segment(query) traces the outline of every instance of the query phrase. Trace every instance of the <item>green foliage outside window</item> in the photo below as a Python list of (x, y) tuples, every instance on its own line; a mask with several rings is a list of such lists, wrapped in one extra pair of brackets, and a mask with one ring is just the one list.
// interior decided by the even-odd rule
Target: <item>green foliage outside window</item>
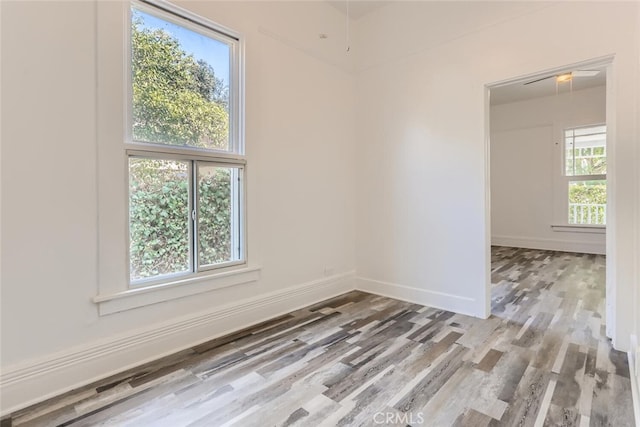
[(129, 160), (129, 187), (130, 191), (129, 208), (130, 230), (130, 274), (132, 281), (160, 275), (187, 271), (190, 267), (189, 260), (189, 208), (187, 162), (134, 158)]
[(584, 185), (571, 185), (569, 188), (569, 199), (570, 203), (595, 204), (606, 204), (606, 183), (598, 181), (598, 184)]
[(210, 173), (204, 173), (199, 176), (199, 200), (198, 213), (199, 259), (200, 265), (216, 264), (231, 259), (231, 217), (232, 211), (231, 196), (231, 168), (204, 168)]
[(228, 90), (220, 79), (216, 78), (213, 68), (202, 60), (198, 61), (181, 48), (179, 40), (162, 30), (144, 28), (139, 21), (133, 20), (132, 27), (133, 137), (136, 140), (175, 145), (186, 145), (204, 148), (227, 150), (228, 146), (229, 121), (228, 106)]

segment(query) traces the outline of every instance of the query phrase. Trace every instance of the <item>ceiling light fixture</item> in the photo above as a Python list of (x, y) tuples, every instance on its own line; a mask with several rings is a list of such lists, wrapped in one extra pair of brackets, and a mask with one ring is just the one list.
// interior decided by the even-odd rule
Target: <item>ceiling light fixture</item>
[(573, 70), (573, 71), (561, 73), (562, 74), (549, 75), (524, 83), (524, 85), (528, 85), (549, 79), (554, 79), (556, 83), (571, 82), (575, 78), (589, 77), (593, 77), (599, 74), (601, 70)]

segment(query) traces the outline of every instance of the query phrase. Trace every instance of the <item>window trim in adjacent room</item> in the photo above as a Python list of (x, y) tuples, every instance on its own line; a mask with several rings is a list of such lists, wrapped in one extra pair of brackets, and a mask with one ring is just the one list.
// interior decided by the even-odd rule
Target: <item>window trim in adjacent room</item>
[[(254, 282), (259, 279), (260, 268), (248, 263), (246, 204), (246, 183), (247, 163), (244, 152), (244, 41), (240, 34), (164, 1), (99, 2), (97, 18), (98, 34), (98, 92), (97, 96), (98, 160), (98, 269), (99, 292), (92, 300), (98, 305), (99, 313), (104, 315), (225, 287)], [(216, 39), (233, 40), (229, 77), (229, 151), (225, 151), (133, 141), (131, 133), (131, 97), (130, 12), (132, 7), (154, 15)], [(239, 172), (231, 174), (240, 178), (231, 198), (237, 197), (239, 212), (238, 219), (237, 249), (241, 252), (237, 259), (198, 268), (193, 261), (189, 272), (134, 283), (130, 281), (129, 242), (129, 177), (128, 162), (130, 157), (165, 158), (190, 161), (193, 169), (198, 162), (227, 166)], [(191, 229), (197, 220), (197, 216), (191, 218)], [(194, 171), (190, 176), (193, 187)]]

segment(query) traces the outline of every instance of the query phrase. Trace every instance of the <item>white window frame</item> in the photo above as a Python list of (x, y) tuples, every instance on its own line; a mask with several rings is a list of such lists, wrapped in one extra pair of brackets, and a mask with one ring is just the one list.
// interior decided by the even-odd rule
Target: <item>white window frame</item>
[[(244, 253), (245, 246), (244, 235), (244, 194), (243, 187), (245, 181), (243, 177), (246, 163), (244, 160), (230, 159), (226, 160), (216, 156), (208, 156), (200, 154), (190, 154), (192, 150), (184, 150), (178, 154), (169, 154), (160, 149), (151, 151), (141, 150), (135, 148), (126, 150), (127, 160), (131, 158), (173, 160), (189, 162), (188, 175), (190, 180), (189, 189), (189, 241), (190, 251), (189, 262), (191, 271), (170, 273), (129, 282), (129, 288), (137, 288), (170, 282), (186, 277), (202, 275), (213, 270), (220, 270), (232, 267), (246, 265), (246, 260)], [(236, 254), (238, 259), (216, 264), (201, 265), (199, 259), (199, 251), (197, 238), (199, 217), (198, 209), (197, 184), (197, 168), (198, 163), (204, 164), (215, 167), (228, 167), (236, 169), (241, 173), (233, 172), (232, 179), (238, 184), (232, 186), (231, 198), (235, 200), (236, 206), (239, 212), (231, 217), (232, 241), (232, 252)], [(129, 262), (129, 278), (131, 272)]]
[[(109, 314), (238, 284), (254, 282), (259, 279), (260, 268), (249, 264), (247, 239), (246, 200), (247, 163), (244, 152), (244, 40), (240, 34), (162, 0), (133, 1), (129, 2), (97, 2), (98, 88), (97, 92), (98, 190), (98, 278), (99, 286), (98, 295), (93, 298), (101, 315)], [(129, 273), (129, 180), (128, 161), (130, 156), (190, 160), (193, 166), (199, 161), (239, 168), (242, 178), (233, 196), (238, 198), (240, 213), (238, 221), (240, 259), (188, 272), (131, 284)], [(231, 60), (229, 101), (230, 119), (229, 152), (133, 141), (131, 133), (130, 21), (131, 6), (209, 36), (210, 32), (234, 40)]]
[(576, 129), (595, 127), (602, 126), (606, 126), (606, 123), (599, 122), (590, 124), (569, 125), (561, 126), (556, 134), (560, 142), (555, 145), (560, 149), (556, 151), (555, 162), (558, 166), (557, 180), (556, 182), (555, 215), (556, 220), (552, 227), (553, 231), (571, 232), (594, 233), (600, 234), (605, 232), (606, 228), (606, 224), (573, 224), (569, 223), (569, 183), (574, 182), (598, 180), (603, 180), (607, 181), (607, 174), (585, 175), (567, 175), (566, 170), (566, 131)]

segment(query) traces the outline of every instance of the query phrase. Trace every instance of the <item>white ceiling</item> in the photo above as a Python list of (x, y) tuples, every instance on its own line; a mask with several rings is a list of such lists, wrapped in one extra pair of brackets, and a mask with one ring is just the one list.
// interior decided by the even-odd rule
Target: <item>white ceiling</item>
[[(349, 0), (348, 5), (349, 17), (355, 20), (362, 18), (363, 16), (392, 2), (389, 1)], [(328, 3), (344, 14), (347, 15), (347, 1), (345, 0), (340, 1), (328, 0)]]
[[(596, 70), (600, 71), (598, 75), (591, 77), (576, 77), (570, 82), (560, 83), (556, 86), (555, 78), (551, 78), (526, 85), (524, 83), (545, 77), (544, 75), (527, 79), (503, 86), (492, 88), (490, 92), (491, 105), (497, 105), (507, 103), (520, 101), (528, 99), (554, 95), (558, 93), (562, 93), (606, 85), (606, 66), (598, 66), (596, 67), (584, 67), (581, 69)], [(573, 70), (567, 70), (551, 74), (553, 76)]]

